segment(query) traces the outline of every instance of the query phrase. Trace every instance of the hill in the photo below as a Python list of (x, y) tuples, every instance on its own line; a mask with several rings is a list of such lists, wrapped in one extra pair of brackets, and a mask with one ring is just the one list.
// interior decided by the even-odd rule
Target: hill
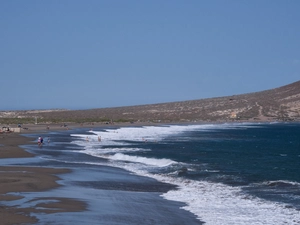
[(84, 110), (58, 110), (2, 112), (2, 118), (4, 113), (11, 113), (9, 117), (20, 118), (32, 118), (36, 117), (45, 122), (91, 122), (128, 121), (136, 122), (137, 121), (145, 122), (149, 121), (154, 122), (183, 122), (206, 121), (204, 122), (236, 120), (247, 121), (300, 121), (300, 81), (297, 82), (277, 88), (259, 92), (222, 97), (195, 100), (134, 106), (107, 108), (103, 108)]

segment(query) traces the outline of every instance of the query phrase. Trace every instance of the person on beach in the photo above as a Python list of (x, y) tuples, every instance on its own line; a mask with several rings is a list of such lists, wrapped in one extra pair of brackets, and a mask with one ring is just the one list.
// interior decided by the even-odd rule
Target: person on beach
[(39, 135), (38, 142), (38, 146), (41, 147), (43, 143), (43, 138), (40, 136)]
[(41, 136), (39, 136), (38, 139), (38, 146), (41, 146)]
[(98, 136), (98, 141), (101, 142), (101, 136)]

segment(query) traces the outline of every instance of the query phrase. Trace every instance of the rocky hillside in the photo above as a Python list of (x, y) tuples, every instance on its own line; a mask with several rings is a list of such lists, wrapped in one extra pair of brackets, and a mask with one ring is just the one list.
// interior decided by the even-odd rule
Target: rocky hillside
[(288, 85), (273, 89), (260, 92), (222, 97), (196, 100), (176, 102), (156, 104), (109, 108), (104, 108), (85, 110), (65, 110), (43, 111), (25, 111), (13, 112), (15, 117), (37, 117), (43, 121), (62, 122), (91, 122), (120, 121), (140, 121), (144, 122), (148, 121), (157, 122), (176, 122), (207, 121), (226, 121), (231, 120), (254, 121), (273, 121), (277, 120), (284, 121), (291, 121), (295, 120), (300, 121), (300, 81)]

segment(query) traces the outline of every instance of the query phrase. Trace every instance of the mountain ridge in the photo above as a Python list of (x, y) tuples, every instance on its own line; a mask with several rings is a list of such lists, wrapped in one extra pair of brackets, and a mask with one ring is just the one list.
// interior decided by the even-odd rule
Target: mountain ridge
[(100, 108), (81, 110), (60, 110), (22, 111), (14, 112), (16, 117), (37, 117), (46, 121), (59, 122), (63, 121), (68, 122), (84, 122), (126, 121), (134, 122), (138, 121), (145, 122), (149, 121), (154, 122), (193, 122), (229, 121), (233, 121), (237, 120), (244, 121), (300, 121), (300, 80), (296, 82), (272, 89), (245, 94), (184, 101), (162, 103), (142, 105), (105, 108)]

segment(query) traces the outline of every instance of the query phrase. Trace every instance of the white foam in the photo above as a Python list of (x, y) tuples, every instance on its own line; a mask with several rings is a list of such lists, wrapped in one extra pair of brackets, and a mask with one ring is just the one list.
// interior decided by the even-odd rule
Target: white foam
[(144, 164), (153, 166), (162, 167), (168, 166), (172, 164), (175, 164), (176, 162), (169, 159), (162, 159), (150, 158), (134, 156), (131, 156), (120, 153), (118, 153), (108, 157), (109, 159), (116, 160), (124, 161), (141, 163)]
[[(257, 198), (243, 193), (239, 187), (233, 187), (218, 183), (213, 183), (202, 181), (195, 181), (189, 180), (179, 177), (173, 177), (162, 175), (149, 173), (142, 167), (136, 167), (127, 163), (126, 165), (122, 165), (122, 167), (139, 175), (153, 178), (159, 181), (176, 185), (180, 188), (179, 189), (170, 191), (161, 195), (168, 200), (179, 201), (188, 204), (182, 208), (195, 214), (199, 220), (204, 221), (206, 225), (226, 225), (230, 224), (237, 225), (261, 225), (286, 224), (293, 225), (300, 224), (300, 215), (298, 211), (285, 205)], [(114, 166), (120, 166), (120, 164), (115, 164)]]
[(300, 224), (300, 216), (298, 211), (294, 209), (285, 207), (285, 205), (264, 200), (243, 194), (239, 187), (231, 187), (226, 185), (206, 182), (193, 181), (191, 182), (173, 182), (180, 186), (180, 190), (173, 190), (162, 195), (165, 199), (180, 201), (187, 203), (187, 206), (183, 207), (185, 209), (197, 215), (199, 219), (205, 221), (207, 225), (224, 224), (248, 224), (250, 225), (255, 224), (259, 225), (272, 224)]
[(254, 126), (249, 123), (235, 123), (237, 124), (231, 123), (233, 124), (212, 124), (190, 125), (186, 125), (158, 126), (131, 127), (122, 127), (118, 129), (108, 129), (101, 131), (88, 131), (93, 135), (73, 134), (70, 136), (78, 137), (84, 139), (88, 137), (93, 141), (97, 141), (100, 135), (103, 142), (103, 140), (109, 141), (108, 140), (114, 141), (118, 140), (129, 141), (140, 141), (149, 140), (160, 140), (166, 136), (173, 135), (187, 131), (198, 130), (204, 131), (208, 130), (221, 129), (227, 129), (248, 128)]
[[(75, 135), (81, 139), (73, 142), (85, 147), (85, 153), (100, 157), (105, 157), (111, 160), (112, 165), (126, 169), (139, 175), (151, 177), (160, 181), (178, 185), (180, 189), (169, 191), (161, 196), (167, 199), (184, 202), (188, 204), (182, 208), (193, 213), (208, 225), (214, 225), (243, 224), (247, 225), (278, 224), (300, 224), (300, 215), (298, 211), (285, 205), (261, 199), (244, 194), (239, 187), (233, 187), (218, 183), (213, 183), (202, 181), (196, 181), (188, 180), (178, 177), (174, 174), (170, 176), (154, 174), (150, 173), (147, 166), (156, 167), (168, 166), (177, 163), (169, 159), (158, 159), (134, 156), (125, 154), (128, 151), (144, 151), (146, 150), (132, 147), (128, 148), (126, 146), (129, 140), (131, 145), (135, 142), (148, 141), (159, 141), (170, 135), (175, 135), (181, 132), (192, 130), (201, 130), (224, 129), (247, 128), (253, 126), (250, 124), (218, 124), (214, 125), (202, 125), (180, 126), (158, 127), (126, 127), (115, 130), (97, 131), (91, 131), (89, 144), (85, 142), (86, 135)], [(112, 148), (100, 148), (108, 145), (116, 145)], [(96, 140), (99, 134), (102, 140), (100, 143)], [(138, 163), (125, 163), (127, 162), (136, 162)], [(98, 148), (94, 148), (97, 144)]]

